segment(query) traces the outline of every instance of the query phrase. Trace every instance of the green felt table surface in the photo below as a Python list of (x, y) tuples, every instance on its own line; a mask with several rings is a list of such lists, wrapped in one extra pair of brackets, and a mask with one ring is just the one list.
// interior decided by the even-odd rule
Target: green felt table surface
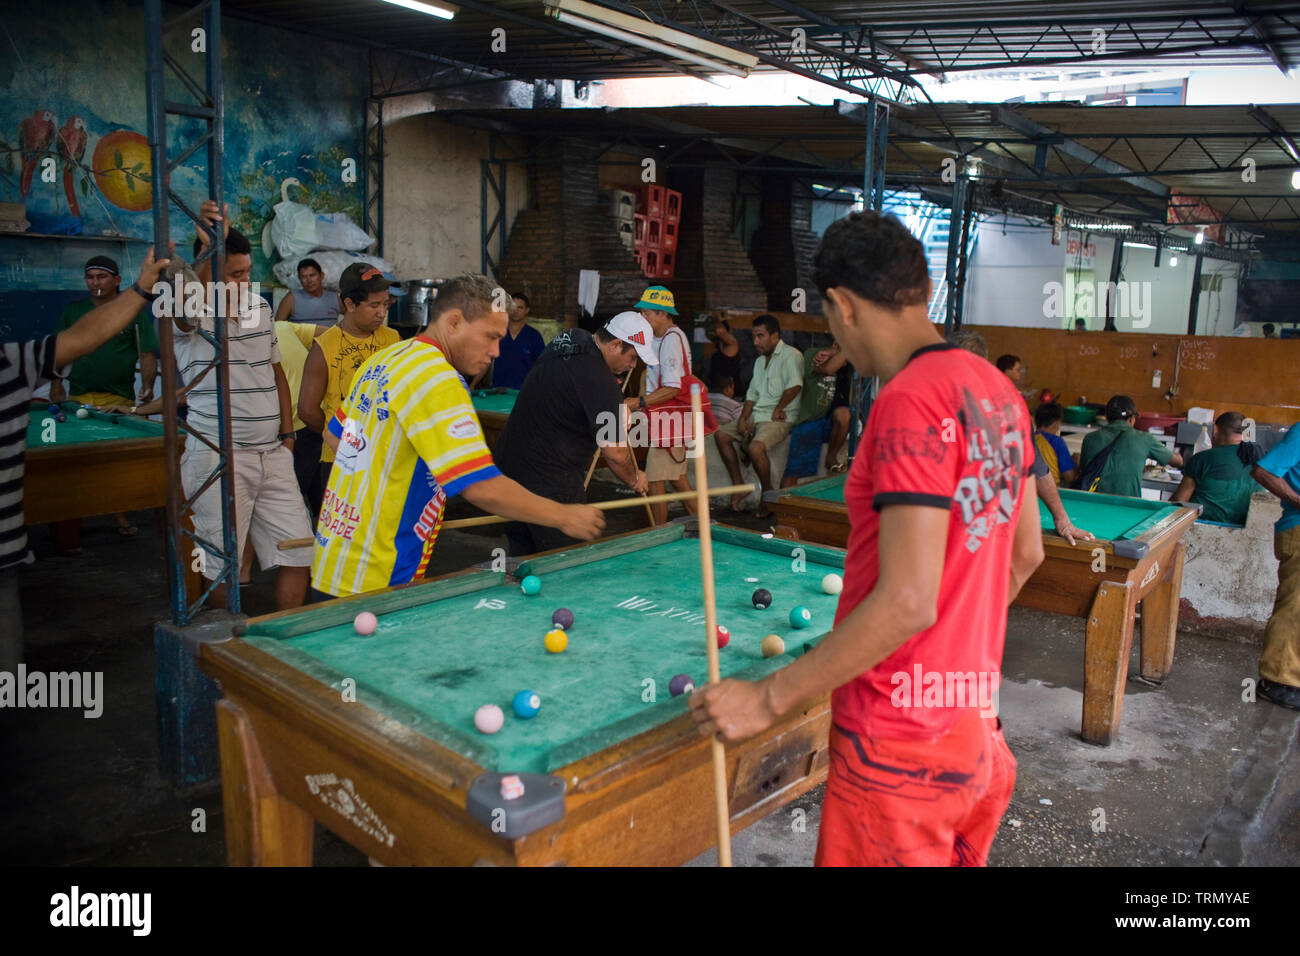
[(495, 412), (509, 414), (513, 407), (518, 394), (518, 390), (508, 389), (503, 393), (497, 393), (493, 390), (484, 390), (480, 389), (471, 393), (472, 403), (477, 412)]
[[(705, 684), (707, 668), (699, 541), (672, 525), (535, 560), (519, 572), (539, 575), (542, 592), (530, 597), (502, 574), (487, 571), (320, 607), (250, 625), (243, 639), (335, 687), (347, 676), (356, 680), (357, 699), (490, 769), (502, 772), (548, 772), (662, 723), (686, 711), (685, 697), (671, 698), (668, 682), (682, 672)], [(718, 621), (732, 632), (730, 644), (719, 652), (722, 675), (756, 679), (790, 662), (831, 629), (838, 598), (821, 591), (825, 573), (842, 573), (843, 553), (720, 527), (714, 530), (714, 567)], [(576, 617), (565, 652), (550, 655), (543, 644), (555, 608), (568, 607)], [(483, 704), (497, 704), (507, 714), (504, 728), (495, 735), (480, 734), (473, 725), (475, 710)], [(520, 689), (540, 694), (541, 711), (532, 719), (517, 718), (510, 704)], [(351, 621), (366, 608), (377, 612), (380, 627), (372, 636), (357, 636)], [(769, 632), (783, 635), (786, 654), (764, 659), (759, 646)], [(796, 631), (787, 616), (798, 604), (812, 610), (813, 625)], [(750, 598), (760, 586), (773, 592), (773, 606), (756, 610)]]
[(60, 404), (68, 420), (60, 423), (48, 409), (48, 403), (32, 407), (27, 430), (27, 448), (33, 449), (51, 445), (66, 445), (88, 442), (161, 437), (164, 431), (162, 423), (129, 415), (110, 415), (92, 410), (87, 419), (76, 418), (77, 402), (65, 402)]
[[(1120, 496), (1104, 495), (1072, 489), (1061, 488), (1060, 493), (1064, 507), (1072, 522), (1078, 527), (1085, 528), (1099, 538), (1112, 541), (1137, 538), (1178, 508), (1176, 504)], [(789, 492), (795, 496), (842, 503), (844, 499), (845, 475), (837, 475), (796, 487)], [(1042, 498), (1038, 500), (1041, 529), (1048, 532), (1054, 532), (1055, 524)]]

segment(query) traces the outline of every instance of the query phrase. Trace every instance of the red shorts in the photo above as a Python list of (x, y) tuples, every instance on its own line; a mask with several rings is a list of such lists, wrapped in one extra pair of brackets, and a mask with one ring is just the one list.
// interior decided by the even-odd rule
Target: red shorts
[(1014, 788), (1016, 763), (994, 718), (985, 718), (974, 708), (965, 711), (949, 731), (937, 739), (909, 740), (870, 739), (833, 725), (830, 736), (830, 763), (815, 863), (819, 866), (983, 866)]

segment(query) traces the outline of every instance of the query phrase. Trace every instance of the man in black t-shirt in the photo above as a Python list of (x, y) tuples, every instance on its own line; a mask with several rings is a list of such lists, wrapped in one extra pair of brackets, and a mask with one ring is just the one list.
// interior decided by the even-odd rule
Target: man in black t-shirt
[[(638, 357), (652, 365), (658, 363), (651, 346), (653, 332), (645, 319), (635, 312), (623, 312), (593, 334), (580, 329), (565, 329), (552, 340), (527, 375), (492, 456), (501, 472), (533, 492), (563, 503), (585, 503), (585, 476), (598, 447), (611, 471), (638, 494), (644, 494), (648, 485), (626, 441), (624, 398), (617, 377), (633, 370)], [(518, 557), (577, 543), (556, 529), (513, 521), (505, 526), (511, 555)]]

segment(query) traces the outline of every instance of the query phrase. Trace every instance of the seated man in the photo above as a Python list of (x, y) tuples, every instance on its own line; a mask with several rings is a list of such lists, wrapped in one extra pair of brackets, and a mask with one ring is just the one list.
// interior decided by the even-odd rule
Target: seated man
[(1239, 412), (1225, 412), (1216, 418), (1211, 448), (1193, 455), (1185, 467), (1180, 485), (1171, 497), (1172, 501), (1202, 504), (1201, 519), (1244, 526), (1252, 493), (1262, 489), (1251, 475), (1252, 468), (1261, 457), (1261, 449), (1256, 443), (1243, 441), (1245, 415)]
[(1090, 479), (1084, 490), (1141, 498), (1141, 476), (1146, 461), (1149, 457), (1160, 463), (1182, 467), (1183, 458), (1147, 432), (1135, 430), (1137, 411), (1133, 398), (1125, 395), (1113, 395), (1107, 403), (1105, 413), (1108, 423), (1084, 439), (1080, 456), (1081, 479)]
[(711, 378), (710, 383), (709, 399), (716, 421), (720, 424), (736, 420), (743, 408), (743, 404), (734, 398), (735, 390), (735, 382), (731, 375), (723, 373), (718, 373)]
[(1074, 459), (1065, 442), (1060, 436), (1063, 411), (1060, 405), (1054, 402), (1048, 402), (1039, 406), (1034, 415), (1036, 429), (1034, 438), (1037, 454), (1047, 464), (1053, 480), (1058, 486), (1070, 487), (1073, 483), (1077, 473)]
[[(631, 311), (619, 313), (593, 335), (581, 329), (565, 329), (552, 340), (529, 374), (499, 439), (494, 456), (501, 473), (537, 495), (559, 502), (577, 504), (586, 502), (585, 475), (598, 447), (610, 471), (637, 494), (646, 493), (647, 476), (639, 470), (625, 435), (619, 435), (624, 417), (624, 400), (617, 378), (633, 370), (639, 356), (652, 367), (657, 360), (651, 345), (652, 331), (643, 316)], [(518, 557), (577, 543), (576, 539), (555, 528), (532, 523), (512, 522), (505, 527), (511, 556)]]
[(819, 469), (822, 445), (829, 442), (833, 428), (831, 409), (836, 392), (837, 374), (847, 361), (837, 345), (816, 351), (810, 349), (804, 358), (804, 377), (798, 422), (791, 431), (789, 451), (784, 474), (780, 483), (783, 488), (798, 484), (801, 478), (815, 477)]
[[(736, 445), (741, 442), (754, 467), (761, 484), (758, 518), (768, 517), (771, 513), (762, 502), (761, 495), (772, 489), (769, 451), (787, 439), (793, 427), (799, 395), (803, 386), (803, 362), (801, 352), (781, 341), (779, 322), (773, 315), (761, 315), (753, 321), (753, 339), (760, 356), (755, 363), (741, 418), (719, 427), (715, 437), (720, 455), (734, 484), (741, 484), (743, 479)], [(747, 493), (732, 494), (732, 510), (740, 510)]]
[(297, 273), (302, 289), (292, 290), (284, 296), (275, 314), (275, 322), (288, 321), (319, 324), (329, 326), (336, 322), (340, 313), (340, 297), (337, 293), (323, 289), (323, 271), (315, 259), (307, 258), (299, 261)]
[(19, 603), (18, 568), (33, 561), (27, 542), (22, 503), (25, 443), (32, 392), (42, 383), (66, 374), (69, 366), (130, 326), (151, 298), (149, 294), (169, 260), (155, 260), (151, 247), (144, 260), (138, 281), (126, 291), (95, 307), (69, 328), (43, 338), (0, 345), (0, 486), (8, 490), (0, 499), (0, 622), (0, 670), (15, 674), (18, 663), (24, 659), (22, 617)]

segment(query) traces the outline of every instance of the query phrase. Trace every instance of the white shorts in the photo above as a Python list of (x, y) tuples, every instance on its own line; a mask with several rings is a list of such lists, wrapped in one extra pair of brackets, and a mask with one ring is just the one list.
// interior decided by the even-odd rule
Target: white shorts
[[(277, 548), (280, 540), (312, 537), (311, 523), (295, 474), (292, 452), (283, 444), (267, 451), (235, 450), (233, 454), (234, 488), (234, 513), (237, 545), (241, 556), (246, 542), (251, 542), (263, 570), (273, 567), (310, 567), (313, 550), (311, 546), (282, 551)], [(206, 480), (216, 466), (217, 454), (198, 440), (189, 440), (181, 459), (182, 486), (187, 498)], [(194, 504), (193, 519), (195, 531), (200, 538), (221, 546), (220, 483), (215, 481)], [(202, 566), (204, 577), (210, 580), (217, 578), (218, 562), (205, 552)]]

